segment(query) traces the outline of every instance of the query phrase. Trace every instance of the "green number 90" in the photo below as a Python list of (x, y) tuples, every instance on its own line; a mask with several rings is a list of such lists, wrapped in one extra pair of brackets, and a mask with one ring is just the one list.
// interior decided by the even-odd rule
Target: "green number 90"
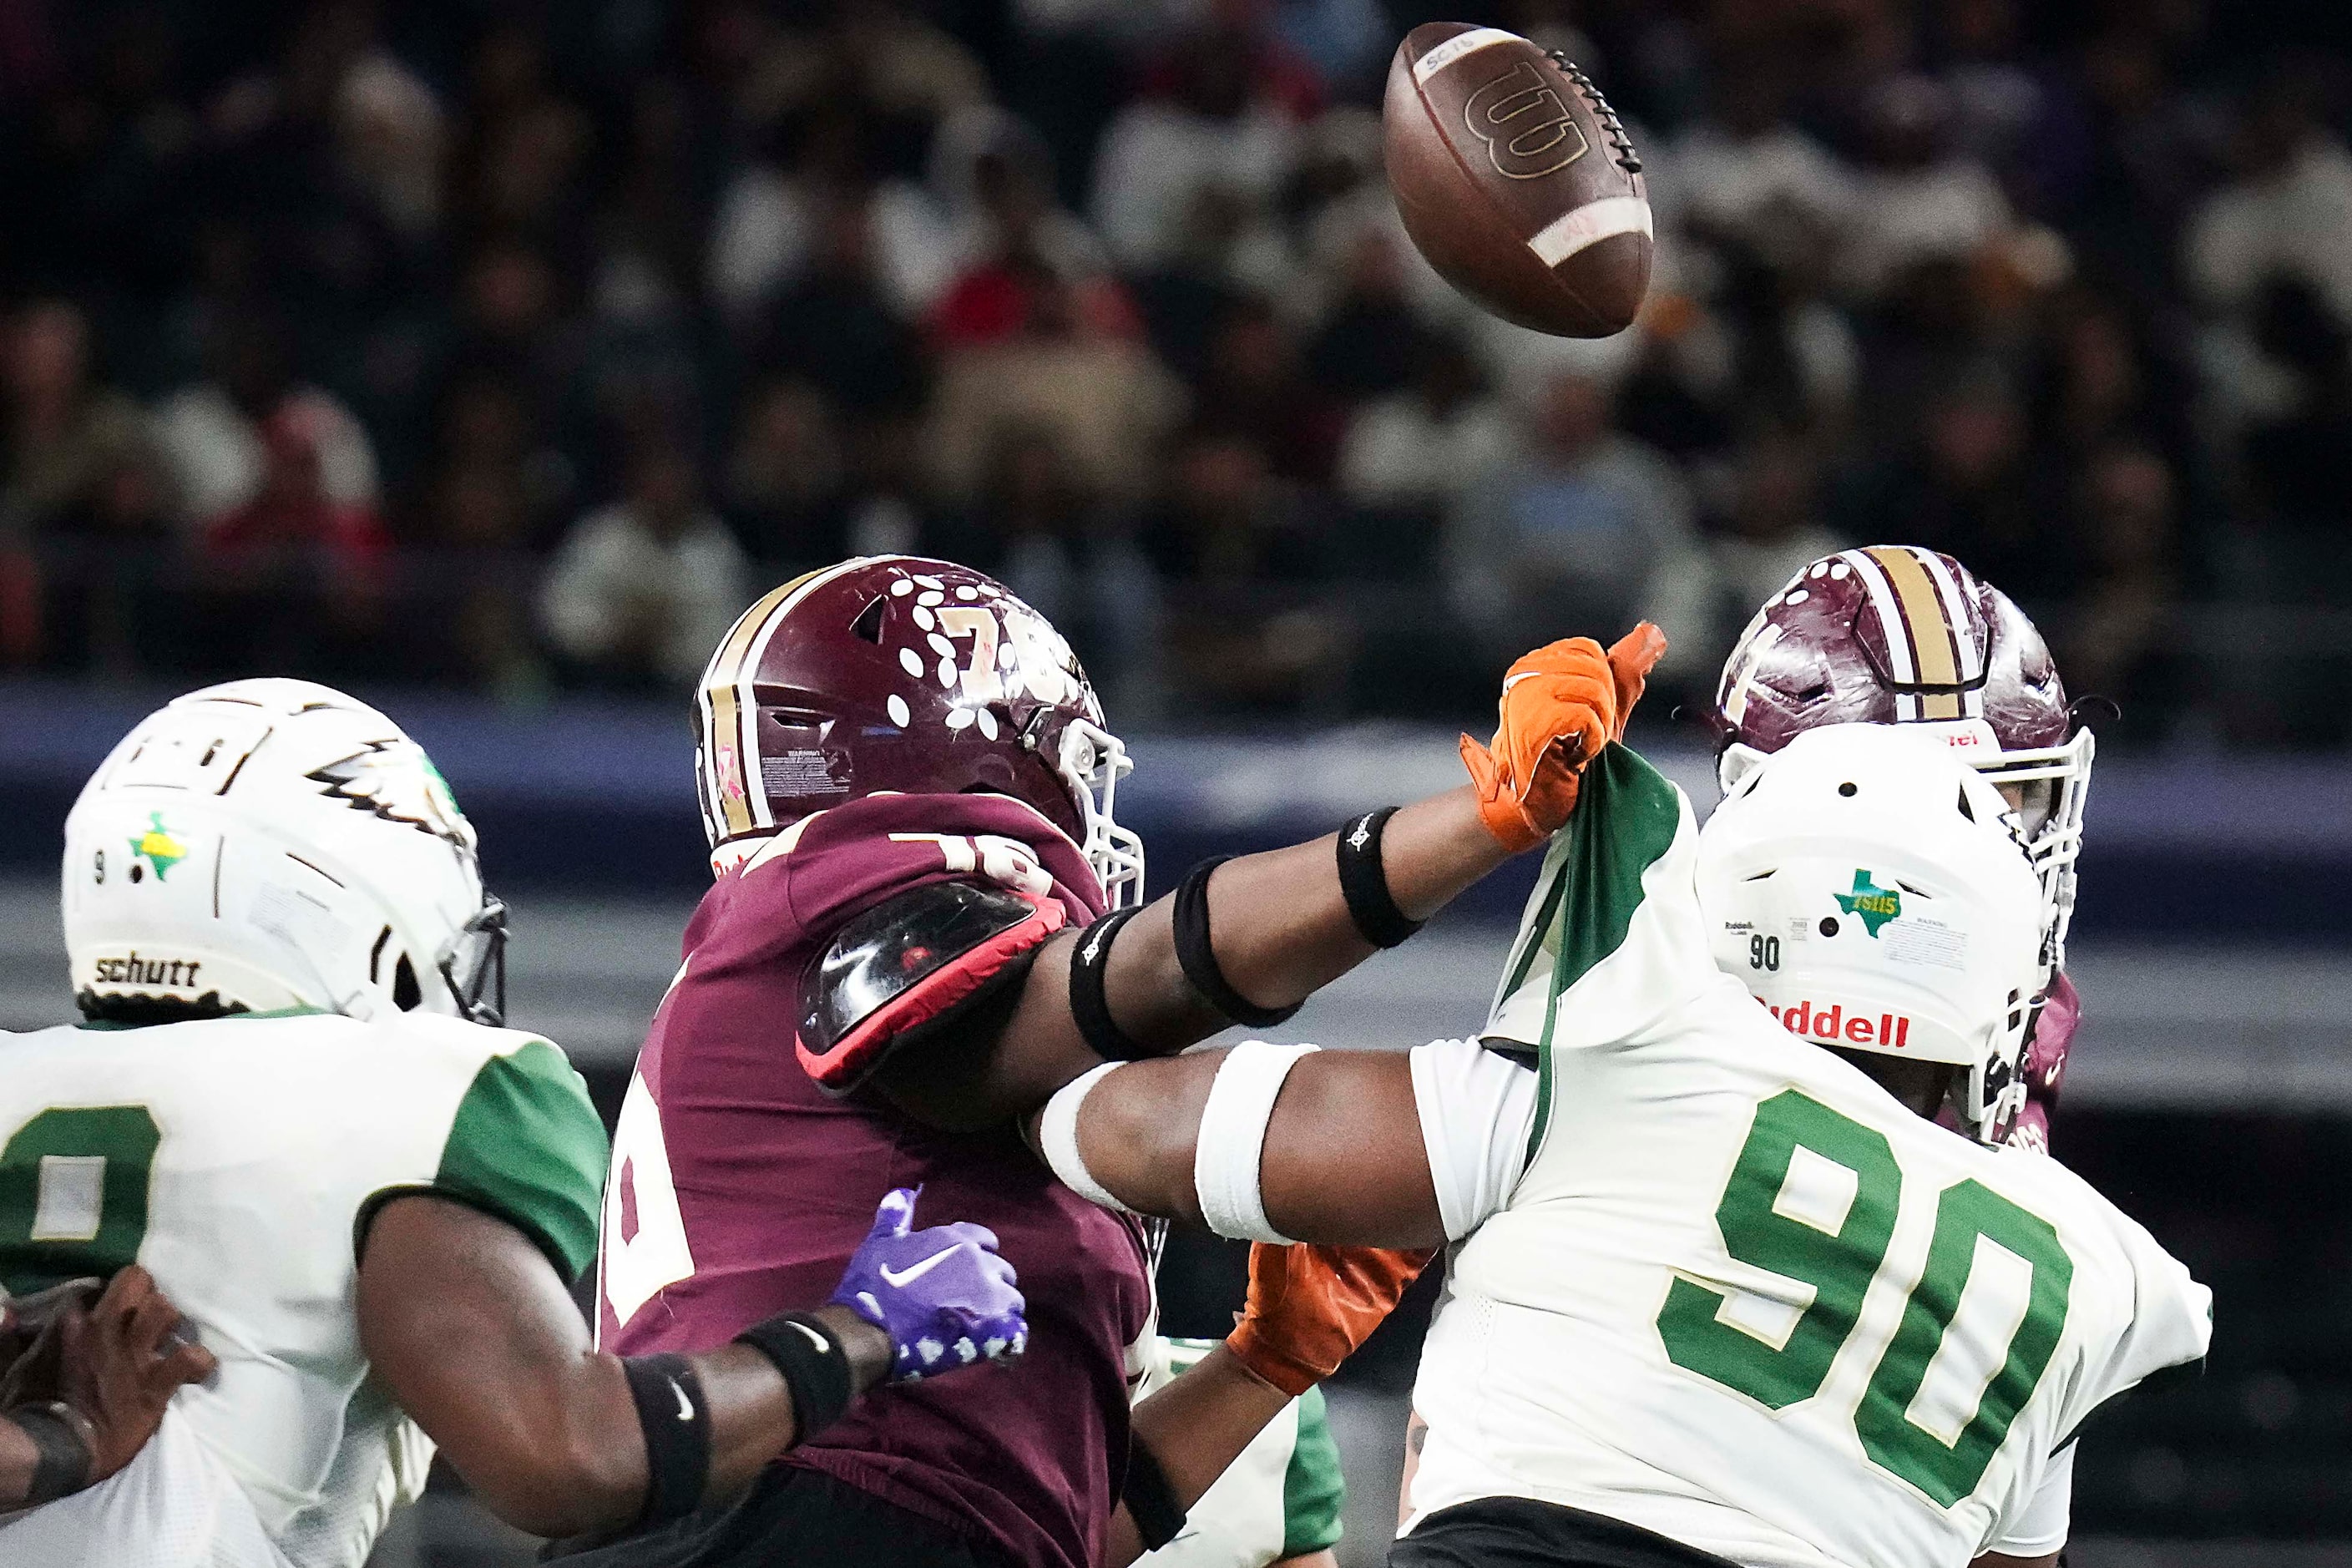
[[(1856, 1432), (1869, 1458), (1948, 1508), (1973, 1491), (2055, 1352), (2065, 1319), (2074, 1265), (2052, 1226), (1970, 1178), (1942, 1190), (1926, 1263), (1855, 1414)], [(1655, 1324), (1673, 1363), (1778, 1411), (1817, 1394), (1858, 1321), (1864, 1297), (1886, 1257), (1902, 1190), (1902, 1173), (1885, 1135), (1790, 1088), (1761, 1102), (1715, 1215), (1727, 1250), (1735, 1260), (1812, 1288), (1811, 1299), (1778, 1347), (1723, 1318), (1730, 1294), (1677, 1275)], [(2023, 1261), (2032, 1269), (2028, 1305), (1975, 1409), (1946, 1437), (1915, 1421), (1912, 1409), (1962, 1300), (1981, 1237)], [(1782, 1195), (1801, 1148), (1853, 1175), (1853, 1193), (1835, 1233), (1782, 1210)], [(1765, 956), (1759, 937), (1750, 953)]]

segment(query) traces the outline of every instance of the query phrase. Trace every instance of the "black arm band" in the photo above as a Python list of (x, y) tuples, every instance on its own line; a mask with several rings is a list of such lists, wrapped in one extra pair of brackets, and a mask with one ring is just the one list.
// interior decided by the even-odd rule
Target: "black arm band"
[(817, 1316), (788, 1311), (755, 1324), (736, 1338), (761, 1352), (782, 1374), (791, 1393), (795, 1418), (795, 1445), (838, 1419), (849, 1406), (854, 1393), (852, 1371), (847, 1355), (835, 1332)]
[(1082, 1037), (1096, 1054), (1110, 1060), (1136, 1060), (1168, 1053), (1153, 1051), (1126, 1034), (1117, 1024), (1109, 1012), (1104, 981), (1112, 947), (1122, 926), (1141, 910), (1126, 909), (1099, 919), (1081, 935), (1070, 960), (1069, 986), (1072, 1013)]
[(1399, 945), (1421, 930), (1424, 922), (1407, 919), (1395, 902), (1386, 880), (1381, 847), (1386, 825), (1399, 808), (1389, 806), (1366, 814), (1349, 824), (1337, 838), (1337, 866), (1339, 883), (1351, 920), (1361, 936), (1375, 947), (1386, 949)]
[(37, 1456), (26, 1495), (17, 1506), (30, 1507), (78, 1492), (89, 1484), (94, 1456), (82, 1430), (65, 1405), (35, 1405), (16, 1407), (0, 1417), (14, 1422), (32, 1441)]
[(1178, 959), (1187, 979), (1204, 1000), (1233, 1023), (1259, 1027), (1281, 1024), (1295, 1015), (1301, 1004), (1277, 1008), (1259, 1007), (1234, 990), (1223, 973), (1213, 947), (1207, 894), (1209, 880), (1215, 868), (1232, 857), (1218, 857), (1198, 863), (1183, 879), (1173, 896), (1173, 932)]
[(707, 1485), (711, 1447), (709, 1412), (697, 1373), (684, 1355), (664, 1353), (621, 1360), (646, 1444), (648, 1475), (646, 1497), (636, 1527), (651, 1527), (694, 1512), (699, 1506)]
[(1172, 1487), (1150, 1447), (1139, 1441), (1131, 1439), (1122, 1495), (1146, 1551), (1157, 1550), (1181, 1533), (1187, 1520), (1186, 1510), (1178, 1505)]

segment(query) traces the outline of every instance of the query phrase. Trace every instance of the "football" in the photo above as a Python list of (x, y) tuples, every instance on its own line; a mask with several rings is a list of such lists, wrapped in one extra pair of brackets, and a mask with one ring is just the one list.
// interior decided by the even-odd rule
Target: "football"
[(1418, 26), (1402, 42), (1390, 67), (1383, 110), (1386, 170), (1403, 223), (1420, 252), (1448, 281), (1504, 319), (1549, 334), (1584, 338), (1610, 336), (1632, 323), (1643, 300), (1654, 255), (1653, 222), (1638, 156), (1617, 117), (1587, 76), (1566, 58), (1502, 29), (1442, 22)]

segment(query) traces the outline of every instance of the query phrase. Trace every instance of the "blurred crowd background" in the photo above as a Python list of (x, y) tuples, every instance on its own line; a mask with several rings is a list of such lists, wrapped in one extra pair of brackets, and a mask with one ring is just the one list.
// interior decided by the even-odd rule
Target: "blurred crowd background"
[[(2071, 686), (2122, 703), (2105, 744), (2331, 746), (2352, 741), (2352, 154), (2346, 142), (2347, 7), (2166, 0), (1530, 0), (1438, 10), (1420, 0), (0, 0), (0, 668), (111, 682), (176, 682), (266, 668), (538, 700), (566, 687), (669, 689), (690, 680), (726, 622), (764, 585), (849, 552), (919, 549), (992, 569), (1073, 634), (1124, 724), (1437, 715), (1482, 703), (1496, 667), (1533, 640), (1659, 616), (1679, 638), (1667, 685), (1698, 696), (1749, 609), (1804, 561), (1840, 543), (1900, 539), (1950, 550), (2023, 601), (2051, 634)], [(1410, 251), (1382, 184), (1378, 102), (1401, 31), (1438, 16), (1499, 23), (1568, 51), (1602, 85), (1640, 146), (1662, 226), (1654, 297), (1636, 329), (1601, 344), (1539, 339), (1470, 311)]]
[[(2336, 0), (0, 0), (0, 1026), (58, 1021), (56, 827), (90, 767), (162, 692), (253, 672), (311, 675), (383, 698), (459, 782), (496, 886), (524, 900), (516, 1016), (567, 1044), (611, 1113), (703, 874), (677, 693), (759, 591), (849, 552), (924, 550), (993, 570), (1071, 633), (1144, 763), (1118, 798), (1165, 884), (1201, 855), (1312, 837), (1351, 812), (1458, 780), (1448, 727), (1478, 722), (1507, 658), (1536, 641), (1658, 617), (1676, 638), (1643, 737), (1706, 799), (1705, 759), (1658, 731), (1698, 699), (1748, 613), (1803, 562), (1846, 542), (1916, 542), (1953, 552), (2022, 601), (2049, 633), (2072, 690), (2110, 696), (2072, 967), (2088, 1000), (2058, 1146), (2216, 1284), (2227, 1329), (2202, 1384), (2135, 1406), (2082, 1463), (2074, 1560), (2089, 1568), (2342, 1568), (2352, 1556), (2352, 1233), (2323, 1173), (2352, 1162), (2352, 820), (2342, 811), (2352, 700), (2352, 5)], [(1639, 147), (1659, 222), (1659, 269), (1639, 325), (1598, 344), (1541, 339), (1475, 312), (1417, 260), (1382, 184), (1379, 100), (1396, 39), (1425, 19), (1498, 23), (1566, 51), (1602, 86)], [(1331, 1041), (1402, 1044), (1475, 1022), (1523, 882), (1499, 877), (1477, 907), (1298, 1021)], [(1422, 1303), (1334, 1385), (1356, 1506), (1345, 1561), (1378, 1562)], [(378, 1555), (388, 1568), (529, 1563), (444, 1486)], [(1182, 1241), (1162, 1280), (1178, 1329), (1220, 1332), (1239, 1291), (1237, 1256)], [(2313, 760), (2217, 755), (2246, 748), (2339, 751)]]

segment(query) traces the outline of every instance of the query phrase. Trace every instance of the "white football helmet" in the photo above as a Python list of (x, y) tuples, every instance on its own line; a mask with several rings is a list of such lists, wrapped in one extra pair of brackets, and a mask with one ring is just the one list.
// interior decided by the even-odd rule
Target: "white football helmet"
[(481, 888), (475, 832), (425, 752), (385, 715), (334, 689), (302, 680), (261, 678), (217, 685), (179, 698), (135, 727), (86, 784), (68, 819), (62, 879), (63, 919), (73, 984), (83, 1014), (133, 1022), (308, 1007), (364, 1018), (420, 1010), (497, 1025), (503, 1015), (506, 909)]
[(1901, 727), (1856, 722), (1806, 731), (1744, 774), (1702, 830), (1696, 876), (1716, 963), (1738, 978), (1790, 1030), (1820, 1044), (1967, 1068), (1955, 1109), (1979, 1139), (1997, 1142), (2024, 1101), (2019, 1062), (2040, 969), (2042, 885), (2022, 845), (2018, 821), (1989, 778), (1935, 740)]

